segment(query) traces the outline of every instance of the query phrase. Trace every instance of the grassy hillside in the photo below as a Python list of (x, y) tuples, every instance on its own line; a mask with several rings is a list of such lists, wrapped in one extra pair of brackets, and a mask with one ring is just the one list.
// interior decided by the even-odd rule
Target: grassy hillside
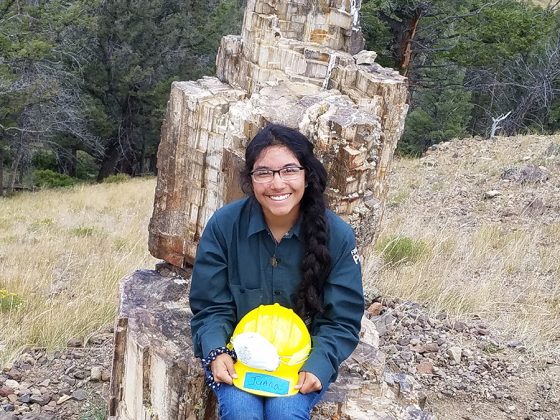
[[(386, 250), (384, 259), (368, 267), (368, 275), (377, 275), (379, 288), (386, 295), (427, 303), (433, 312), (443, 311), (466, 318), (480, 317), (492, 322), (497, 329), (524, 341), (528, 347), (543, 349), (549, 347), (558, 349), (560, 310), (560, 136), (526, 136), (489, 140), (471, 139), (454, 141), (442, 144), (420, 159), (395, 160), (390, 180), (391, 187), (378, 248)], [(504, 175), (508, 169), (534, 167), (548, 175), (548, 180), (536, 182), (516, 180)], [(391, 264), (386, 261), (398, 250), (403, 247), (402, 254), (406, 256), (416, 250), (416, 255), (401, 263)], [(396, 250), (391, 248), (391, 243), (397, 244)]]
[[(395, 161), (390, 179), (391, 185), (379, 243), (379, 255), (365, 267), (365, 276), (374, 276), (383, 295), (427, 303), (434, 313), (444, 311), (453, 316), (486, 319), (501, 331), (524, 341), (529, 348), (542, 349), (558, 347), (560, 312), (560, 155), (546, 152), (556, 144), (560, 151), (560, 136), (544, 137), (531, 136), (491, 140), (461, 140), (443, 144), (421, 159)], [(85, 186), (23, 194), (7, 199), (0, 199), (0, 288), (17, 295), (22, 303), (14, 309), (1, 311), (0, 361), (5, 360), (24, 346), (64, 346), (69, 338), (86, 337), (102, 326), (112, 323), (116, 312), (119, 279), (138, 268), (153, 268), (155, 261), (147, 251), (147, 226), (152, 209), (155, 179), (137, 179), (125, 183)], [(523, 183), (501, 178), (505, 169), (535, 164), (548, 172), (549, 180), (537, 183)], [(493, 199), (484, 196), (491, 190), (499, 192)]]
[(73, 337), (84, 338), (96, 331), (99, 327), (112, 323), (116, 313), (119, 280), (126, 274), (143, 267), (153, 268), (154, 262), (147, 250), (147, 226), (152, 209), (155, 178), (134, 180), (125, 183), (81, 186), (68, 189), (48, 190), (35, 193), (26, 193), (10, 198), (0, 199), (0, 289), (16, 294), (16, 300), (22, 302), (14, 309), (8, 310), (10, 296), (3, 299), (4, 310), (0, 312), (1, 321), (0, 336), (0, 363), (25, 346), (65, 346), (68, 340)]

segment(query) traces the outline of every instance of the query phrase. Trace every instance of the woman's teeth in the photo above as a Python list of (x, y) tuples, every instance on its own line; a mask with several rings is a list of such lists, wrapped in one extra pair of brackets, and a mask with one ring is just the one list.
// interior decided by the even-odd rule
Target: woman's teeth
[(287, 199), (289, 196), (289, 194), (285, 194), (283, 195), (269, 196), (269, 198), (275, 201), (281, 201)]

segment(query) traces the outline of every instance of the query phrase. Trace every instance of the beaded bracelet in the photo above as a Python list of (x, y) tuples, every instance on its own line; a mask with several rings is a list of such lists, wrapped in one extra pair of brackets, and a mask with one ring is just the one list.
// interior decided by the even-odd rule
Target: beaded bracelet
[(221, 354), (227, 353), (232, 358), (234, 362), (238, 359), (237, 358), (235, 351), (231, 350), (224, 346), (212, 350), (206, 358), (201, 359), (202, 364), (205, 374), (205, 383), (212, 389), (216, 389), (220, 387), (220, 383), (215, 382), (213, 375), (210, 368), (211, 363)]

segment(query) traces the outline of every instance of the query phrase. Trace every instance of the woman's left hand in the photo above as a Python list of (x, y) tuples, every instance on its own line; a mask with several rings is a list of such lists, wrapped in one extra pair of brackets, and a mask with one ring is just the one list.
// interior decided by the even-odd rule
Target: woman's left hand
[(312, 392), (321, 391), (322, 387), (321, 381), (313, 374), (310, 372), (301, 371), (303, 372), (299, 372), (299, 376), (298, 383), (295, 387), (300, 393), (305, 394)]

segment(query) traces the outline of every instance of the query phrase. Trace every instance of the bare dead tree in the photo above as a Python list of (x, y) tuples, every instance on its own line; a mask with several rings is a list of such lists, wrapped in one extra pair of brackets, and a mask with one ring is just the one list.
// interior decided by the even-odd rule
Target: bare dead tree
[(522, 91), (522, 95), (510, 117), (504, 125), (504, 132), (508, 135), (516, 134), (521, 128), (525, 127), (528, 119), (532, 120), (543, 114), (548, 114), (554, 99), (560, 95), (560, 34), (544, 48), (542, 53), (528, 59), (519, 58), (514, 65), (505, 72), (503, 85), (511, 87)]
[(1, 87), (0, 95), (9, 98), (11, 94), (18, 94), (26, 97), (27, 104), (19, 111), (15, 126), (0, 126), (0, 132), (4, 133), (4, 137), (8, 150), (14, 158), (11, 165), (7, 188), (8, 193), (12, 192), (15, 185), (18, 171), (23, 161), (29, 160), (33, 151), (39, 148), (48, 148), (59, 154), (70, 153), (57, 139), (64, 136), (74, 139), (77, 148), (84, 150), (94, 157), (99, 158), (104, 154), (104, 146), (101, 138), (93, 134), (90, 129), (90, 120), (84, 111), (88, 107), (80, 95), (81, 90), (75, 76), (67, 72), (57, 63), (48, 62), (43, 60), (21, 64), (18, 70), (20, 78), (10, 84), (4, 83)]
[[(0, 34), (11, 40), (16, 33), (25, 39), (38, 39), (54, 45), (48, 54), (31, 57), (15, 55), (0, 58), (1, 64), (10, 70), (8, 77), (0, 77), (0, 125), (0, 149), (12, 158), (7, 181), (9, 191), (15, 184), (18, 171), (38, 149), (50, 149), (58, 156), (74, 155), (76, 149), (81, 149), (98, 159), (104, 154), (103, 140), (93, 133), (92, 118), (86, 112), (90, 108), (88, 92), (84, 90), (82, 73), (84, 66), (94, 58), (92, 50), (97, 41), (82, 21), (62, 25), (58, 19), (50, 19), (50, 14), (40, 21), (33, 12), (44, 3), (34, 0), (0, 2)], [(84, 2), (82, 6), (84, 16), (91, 12), (91, 6)], [(27, 32), (18, 33), (18, 28), (23, 25), (27, 28)], [(0, 193), (4, 185), (0, 184)], [(48, 14), (52, 11), (45, 9)]]
[[(492, 72), (488, 70), (480, 69), (469, 73), (465, 87), (475, 95), (479, 93), (484, 95), (488, 98), (489, 104), (479, 107), (487, 119), (494, 121), (495, 114), (502, 115), (511, 112), (507, 119), (502, 120), (502, 134), (507, 135), (514, 135), (530, 126), (543, 125), (547, 119), (554, 101), (560, 94), (560, 35), (556, 35), (547, 45), (536, 48), (527, 56), (521, 56), (509, 62), (504, 63), (499, 73)], [(485, 119), (483, 127), (488, 125)]]
[(501, 121), (505, 120), (510, 115), (512, 111), (510, 111), (506, 114), (503, 114), (497, 117), (492, 117), (492, 121), (493, 121), (490, 134), (490, 138), (496, 137), (495, 136), (496, 131), (502, 128), (502, 127), (498, 125)]

